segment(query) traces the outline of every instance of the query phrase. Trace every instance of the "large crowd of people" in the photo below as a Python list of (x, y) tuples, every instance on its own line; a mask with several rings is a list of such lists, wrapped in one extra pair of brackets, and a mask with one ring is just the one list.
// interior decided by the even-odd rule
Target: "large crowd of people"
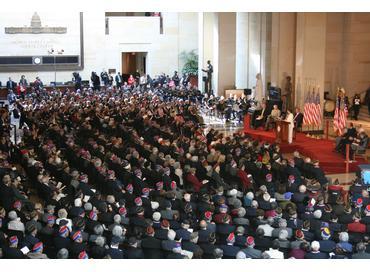
[(19, 143), (11, 143), (9, 131), (9, 107), (1, 108), (0, 169), (0, 257), (42, 259), (50, 258), (67, 259), (110, 258), (115, 259), (148, 258), (182, 259), (187, 258), (243, 259), (252, 258), (278, 259), (289, 258), (323, 259), (332, 258), (370, 258), (370, 201), (367, 189), (358, 178), (347, 191), (342, 184), (327, 179), (318, 162), (303, 157), (297, 152), (289, 160), (282, 154), (278, 145), (257, 141), (240, 131), (228, 136), (203, 126), (199, 109), (203, 96), (191, 86), (188, 91), (160, 83), (142, 89), (138, 80), (131, 89), (111, 87), (54, 90), (49, 92), (43, 89), (15, 99), (14, 108), (18, 109), (23, 136)]

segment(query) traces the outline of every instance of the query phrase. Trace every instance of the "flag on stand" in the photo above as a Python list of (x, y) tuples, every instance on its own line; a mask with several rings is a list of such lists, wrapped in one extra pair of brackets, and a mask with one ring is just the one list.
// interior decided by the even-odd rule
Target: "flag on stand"
[(342, 135), (343, 131), (343, 130), (346, 126), (346, 121), (348, 113), (348, 110), (346, 105), (344, 102), (344, 100), (339, 97), (337, 97), (336, 107), (334, 117), (333, 124), (335, 132), (336, 131), (338, 131), (339, 135)]
[(311, 94), (310, 92), (309, 92), (306, 97), (304, 107), (304, 115), (303, 124), (306, 125), (310, 125), (312, 123), (310, 113)]
[(314, 107), (314, 122), (316, 126), (320, 126), (322, 121), (322, 114), (320, 102), (320, 95), (321, 94), (317, 93), (315, 98)]

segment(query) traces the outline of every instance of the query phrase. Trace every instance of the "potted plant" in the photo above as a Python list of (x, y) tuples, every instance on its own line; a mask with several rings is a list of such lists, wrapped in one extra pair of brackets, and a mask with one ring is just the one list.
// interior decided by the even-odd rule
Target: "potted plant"
[(189, 82), (194, 86), (198, 86), (198, 55), (195, 49), (194, 50), (181, 52), (180, 57), (183, 62), (184, 62), (182, 70), (182, 73), (185, 74), (185, 73), (189, 75)]

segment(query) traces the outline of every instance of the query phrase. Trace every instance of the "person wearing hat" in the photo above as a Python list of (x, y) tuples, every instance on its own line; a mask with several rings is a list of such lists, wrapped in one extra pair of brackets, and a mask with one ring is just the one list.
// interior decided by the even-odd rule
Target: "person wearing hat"
[(142, 259), (144, 258), (144, 254), (142, 249), (138, 247), (138, 242), (135, 237), (130, 237), (128, 240), (128, 248), (126, 249), (124, 254), (126, 259)]
[(53, 239), (53, 245), (55, 246), (56, 250), (57, 251), (63, 248), (69, 249), (71, 242), (70, 238), (69, 240), (69, 236), (70, 232), (68, 227), (66, 226), (68, 225), (62, 225), (64, 226), (60, 226)]
[(87, 250), (87, 245), (84, 241), (83, 243), (83, 239), (81, 231), (77, 230), (79, 231), (72, 232), (70, 236), (71, 241), (72, 240), (71, 244), (69, 248), (70, 257), (76, 259), (81, 252)]
[(320, 243), (320, 251), (326, 253), (330, 253), (334, 251), (336, 247), (336, 243), (334, 241), (330, 240), (331, 234), (330, 229), (326, 227), (321, 229), (321, 240), (317, 241)]
[(246, 255), (246, 258), (256, 259), (260, 259), (261, 257), (262, 252), (259, 250), (254, 248), (255, 246), (255, 241), (253, 236), (247, 236), (246, 239), (244, 247), (240, 250)]
[(146, 236), (142, 239), (141, 243), (141, 247), (143, 251), (145, 259), (159, 259), (163, 258), (163, 253), (161, 249), (161, 240), (158, 239), (154, 237), (155, 233), (155, 231), (153, 227), (149, 226), (146, 230)]
[(229, 235), (229, 234), (234, 232), (237, 226), (231, 225), (231, 216), (228, 214), (224, 214), (222, 218), (222, 222), (218, 224), (216, 224), (216, 233), (220, 241), (225, 241)]
[(17, 236), (12, 236), (8, 237), (8, 244), (3, 246), (3, 255), (5, 259), (21, 259), (25, 258), (24, 254), (22, 252), (18, 247), (18, 243), (19, 241)]
[[(155, 237), (158, 239), (163, 240), (167, 240), (168, 238), (168, 233), (170, 229), (170, 224), (168, 220), (164, 219), (161, 222), (160, 228), (155, 230)], [(176, 237), (176, 232), (175, 235)]]
[(33, 259), (49, 259), (47, 255), (43, 253), (43, 247), (44, 247), (42, 242), (38, 242), (32, 247), (32, 251), (30, 251), (27, 255), (28, 258)]
[(240, 250), (240, 248), (239, 247), (234, 245), (235, 241), (235, 235), (232, 231), (227, 237), (226, 240), (226, 244), (223, 244), (218, 247), (223, 250), (223, 258), (226, 259), (235, 259), (237, 254)]
[(106, 255), (108, 256), (112, 259), (123, 259), (124, 257), (124, 253), (119, 247), (120, 240), (119, 237), (113, 236), (111, 240), (110, 246), (106, 251)]

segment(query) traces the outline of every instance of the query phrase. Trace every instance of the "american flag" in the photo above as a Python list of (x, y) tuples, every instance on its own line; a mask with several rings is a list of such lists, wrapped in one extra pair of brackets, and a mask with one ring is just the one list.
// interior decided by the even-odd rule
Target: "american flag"
[[(334, 117), (333, 125), (335, 131), (338, 131), (339, 135), (342, 135), (343, 130), (346, 126), (346, 120), (348, 112), (347, 107), (343, 100), (341, 101), (342, 100), (338, 97), (337, 99), (335, 112)], [(341, 107), (341, 103), (343, 103), (343, 107)]]
[(308, 113), (308, 107), (310, 99), (310, 93), (308, 93), (308, 95), (306, 97), (304, 105), (304, 110), (303, 115), (304, 113), (303, 123), (304, 125), (308, 125), (309, 124)]
[(303, 124), (305, 125), (309, 125), (313, 124), (314, 120), (314, 95), (309, 92), (306, 98), (304, 106), (304, 115)]
[(315, 98), (314, 105), (314, 123), (316, 126), (320, 126), (322, 121), (321, 119), (322, 115), (320, 101), (320, 95), (321, 94), (317, 93)]

